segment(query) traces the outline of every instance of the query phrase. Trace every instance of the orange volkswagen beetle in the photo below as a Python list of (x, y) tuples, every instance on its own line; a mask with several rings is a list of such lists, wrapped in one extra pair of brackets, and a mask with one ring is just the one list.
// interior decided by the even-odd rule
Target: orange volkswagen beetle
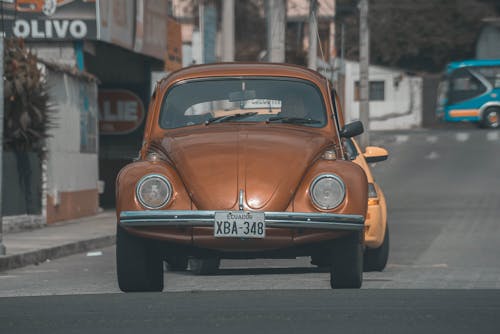
[(347, 138), (344, 141), (346, 151), (350, 159), (362, 167), (366, 174), (368, 179), (368, 209), (365, 224), (365, 242), (364, 265), (365, 271), (380, 271), (384, 270), (388, 260), (389, 254), (389, 227), (387, 223), (387, 208), (385, 196), (380, 186), (376, 183), (371, 171), (369, 164), (384, 161), (388, 158), (388, 152), (384, 148), (372, 146), (367, 146), (364, 154), (355, 139)]
[(346, 124), (329, 82), (316, 72), (295, 65), (256, 63), (224, 63), (189, 67), (173, 73), (157, 83), (149, 108), (143, 143), (139, 159), (121, 169), (116, 182), (117, 238), (116, 242), (118, 283), (122, 291), (161, 291), (164, 285), (163, 260), (174, 270), (185, 270), (189, 259), (191, 270), (200, 273), (210, 273), (217, 269), (220, 259), (284, 258), (310, 256), (329, 264), (331, 288), (358, 288), (362, 285), (365, 220), (368, 200), (368, 183), (365, 170), (349, 159), (341, 140), (361, 134), (364, 129), (359, 121)]

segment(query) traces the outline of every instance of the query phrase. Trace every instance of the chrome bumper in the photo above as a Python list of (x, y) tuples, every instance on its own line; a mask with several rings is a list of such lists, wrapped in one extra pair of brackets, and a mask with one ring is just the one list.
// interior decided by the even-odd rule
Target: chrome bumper
[[(330, 214), (324, 213), (276, 212), (264, 212), (266, 227), (279, 228), (305, 228), (310, 229), (333, 230), (360, 231), (364, 229), (364, 217), (360, 215)], [(149, 210), (151, 211), (121, 211), (119, 224), (125, 227), (213, 227), (215, 220), (215, 212), (221, 211), (188, 211)]]

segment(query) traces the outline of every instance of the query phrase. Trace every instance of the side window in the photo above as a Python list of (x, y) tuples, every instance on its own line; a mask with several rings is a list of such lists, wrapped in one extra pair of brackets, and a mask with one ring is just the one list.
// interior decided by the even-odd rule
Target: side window
[(491, 85), (495, 88), (500, 88), (500, 66), (489, 66), (487, 67), (480, 67), (476, 69), (473, 69), (480, 75), (481, 75), (490, 82)]
[(482, 94), (486, 91), (486, 87), (467, 69), (459, 69), (451, 74), (450, 79), (450, 87), (448, 99), (449, 100), (449, 104), (453, 104), (473, 98)]

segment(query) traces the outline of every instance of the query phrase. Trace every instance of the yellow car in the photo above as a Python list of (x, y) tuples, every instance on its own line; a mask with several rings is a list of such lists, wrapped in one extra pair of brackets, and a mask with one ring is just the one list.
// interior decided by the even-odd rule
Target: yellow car
[(382, 190), (375, 181), (370, 169), (369, 164), (386, 160), (388, 157), (388, 151), (382, 147), (369, 146), (366, 148), (365, 153), (361, 153), (362, 151), (354, 139), (347, 138), (344, 143), (345, 149), (351, 160), (363, 168), (367, 176), (368, 182), (368, 208), (365, 223), (365, 241), (364, 264), (364, 271), (382, 271), (385, 267), (387, 263), (389, 252), (389, 230), (387, 222), (387, 212), (386, 199)]

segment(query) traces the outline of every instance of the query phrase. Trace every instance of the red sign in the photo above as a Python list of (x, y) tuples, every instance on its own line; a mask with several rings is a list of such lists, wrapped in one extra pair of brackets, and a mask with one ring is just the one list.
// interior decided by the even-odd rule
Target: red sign
[(99, 126), (100, 134), (113, 135), (127, 134), (137, 129), (141, 124), (144, 118), (145, 114), (144, 106), (140, 98), (132, 92), (127, 90), (114, 89), (110, 90), (99, 90), (98, 100), (99, 106)]

